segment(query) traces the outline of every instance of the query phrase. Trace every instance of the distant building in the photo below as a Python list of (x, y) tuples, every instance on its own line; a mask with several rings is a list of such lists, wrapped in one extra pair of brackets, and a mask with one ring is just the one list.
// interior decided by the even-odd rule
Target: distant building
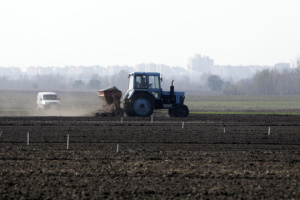
[(104, 75), (113, 75), (118, 73), (122, 71), (126, 71), (130, 72), (133, 71), (133, 67), (130, 67), (126, 65), (124, 66), (120, 66), (117, 65), (113, 66), (108, 66), (107, 69), (107, 73), (105, 74), (101, 74)]
[(3, 68), (5, 67), (0, 67), (0, 77), (6, 77), (11, 79), (15, 79), (19, 78), (22, 74), (22, 72), (20, 68), (15, 67)]
[(171, 67), (167, 65), (161, 64), (157, 64), (151, 63), (147, 64), (143, 63), (144, 64), (139, 64), (134, 67), (135, 71), (144, 72), (158, 72), (162, 74), (162, 76), (167, 77), (176, 76), (180, 76), (187, 73), (187, 72), (184, 68), (180, 67)]
[(28, 67), (26, 71), (26, 74), (29, 75), (48, 75), (53, 74), (54, 68), (55, 67), (44, 67), (38, 66), (40, 67), (36, 67), (30, 66), (32, 67)]
[(170, 66), (162, 64), (161, 64), (159, 65), (158, 66), (158, 72), (160, 73), (164, 76), (166, 76), (171, 72), (173, 68), (170, 67)]
[(188, 71), (191, 72), (198, 72), (202, 74), (209, 73), (211, 72), (211, 68), (214, 66), (214, 60), (209, 58), (208, 56), (202, 56), (198, 54), (195, 54), (194, 57), (189, 58), (188, 63)]
[(134, 69), (136, 70), (134, 71), (143, 72), (159, 72), (159, 70), (158, 65), (157, 65), (153, 63), (146, 63), (148, 64), (143, 63), (141, 64), (136, 65)]

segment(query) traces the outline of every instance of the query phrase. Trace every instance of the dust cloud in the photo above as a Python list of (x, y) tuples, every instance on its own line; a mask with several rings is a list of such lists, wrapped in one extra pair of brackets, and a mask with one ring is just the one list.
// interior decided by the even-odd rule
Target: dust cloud
[(70, 91), (61, 91), (55, 92), (59, 95), (61, 102), (61, 107), (58, 109), (52, 109), (38, 110), (36, 100), (38, 91), (16, 91), (12, 90), (10, 91), (1, 91), (0, 104), (0, 116), (92, 116), (96, 113), (99, 108), (103, 103), (98, 97), (97, 91), (84, 92)]

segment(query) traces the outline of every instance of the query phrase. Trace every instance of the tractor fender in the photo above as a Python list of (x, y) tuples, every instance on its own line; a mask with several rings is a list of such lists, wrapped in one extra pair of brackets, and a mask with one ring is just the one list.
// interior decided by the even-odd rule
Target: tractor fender
[(135, 90), (130, 90), (126, 92), (122, 99), (125, 100), (130, 99), (134, 93)]
[(136, 90), (133, 90), (128, 92), (128, 96), (127, 99), (131, 99), (136, 92), (134, 91)]
[(139, 94), (143, 94), (148, 95), (153, 99), (154, 99), (153, 95), (147, 91), (143, 90), (141, 91), (135, 90), (133, 90), (129, 92), (127, 97), (126, 98), (126, 99), (130, 99), (134, 98), (135, 95)]

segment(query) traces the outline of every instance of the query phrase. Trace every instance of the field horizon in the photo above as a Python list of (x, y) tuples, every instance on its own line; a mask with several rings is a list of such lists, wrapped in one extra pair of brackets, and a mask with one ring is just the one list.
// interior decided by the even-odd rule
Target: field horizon
[[(190, 113), (197, 114), (275, 114), (300, 114), (300, 95), (263, 96), (235, 95), (199, 95), (194, 93), (194, 95), (187, 95), (185, 99), (185, 104), (189, 107)], [(73, 116), (89, 116), (94, 115), (103, 103), (97, 96), (97, 91), (56, 91), (60, 97), (62, 105), (61, 111), (57, 113), (50, 112), (41, 114), (44, 115)], [(0, 116), (37, 116), (42, 115), (37, 112), (36, 97), (38, 90), (24, 91), (26, 90), (1, 90), (0, 101)], [(166, 113), (166, 110), (156, 110), (160, 113)]]

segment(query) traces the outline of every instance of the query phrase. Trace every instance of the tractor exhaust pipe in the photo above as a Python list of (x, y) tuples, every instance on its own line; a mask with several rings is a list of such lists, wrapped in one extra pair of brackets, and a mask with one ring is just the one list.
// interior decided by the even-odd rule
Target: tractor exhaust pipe
[(174, 80), (172, 80), (170, 88), (170, 95), (174, 95), (174, 88), (173, 84)]

